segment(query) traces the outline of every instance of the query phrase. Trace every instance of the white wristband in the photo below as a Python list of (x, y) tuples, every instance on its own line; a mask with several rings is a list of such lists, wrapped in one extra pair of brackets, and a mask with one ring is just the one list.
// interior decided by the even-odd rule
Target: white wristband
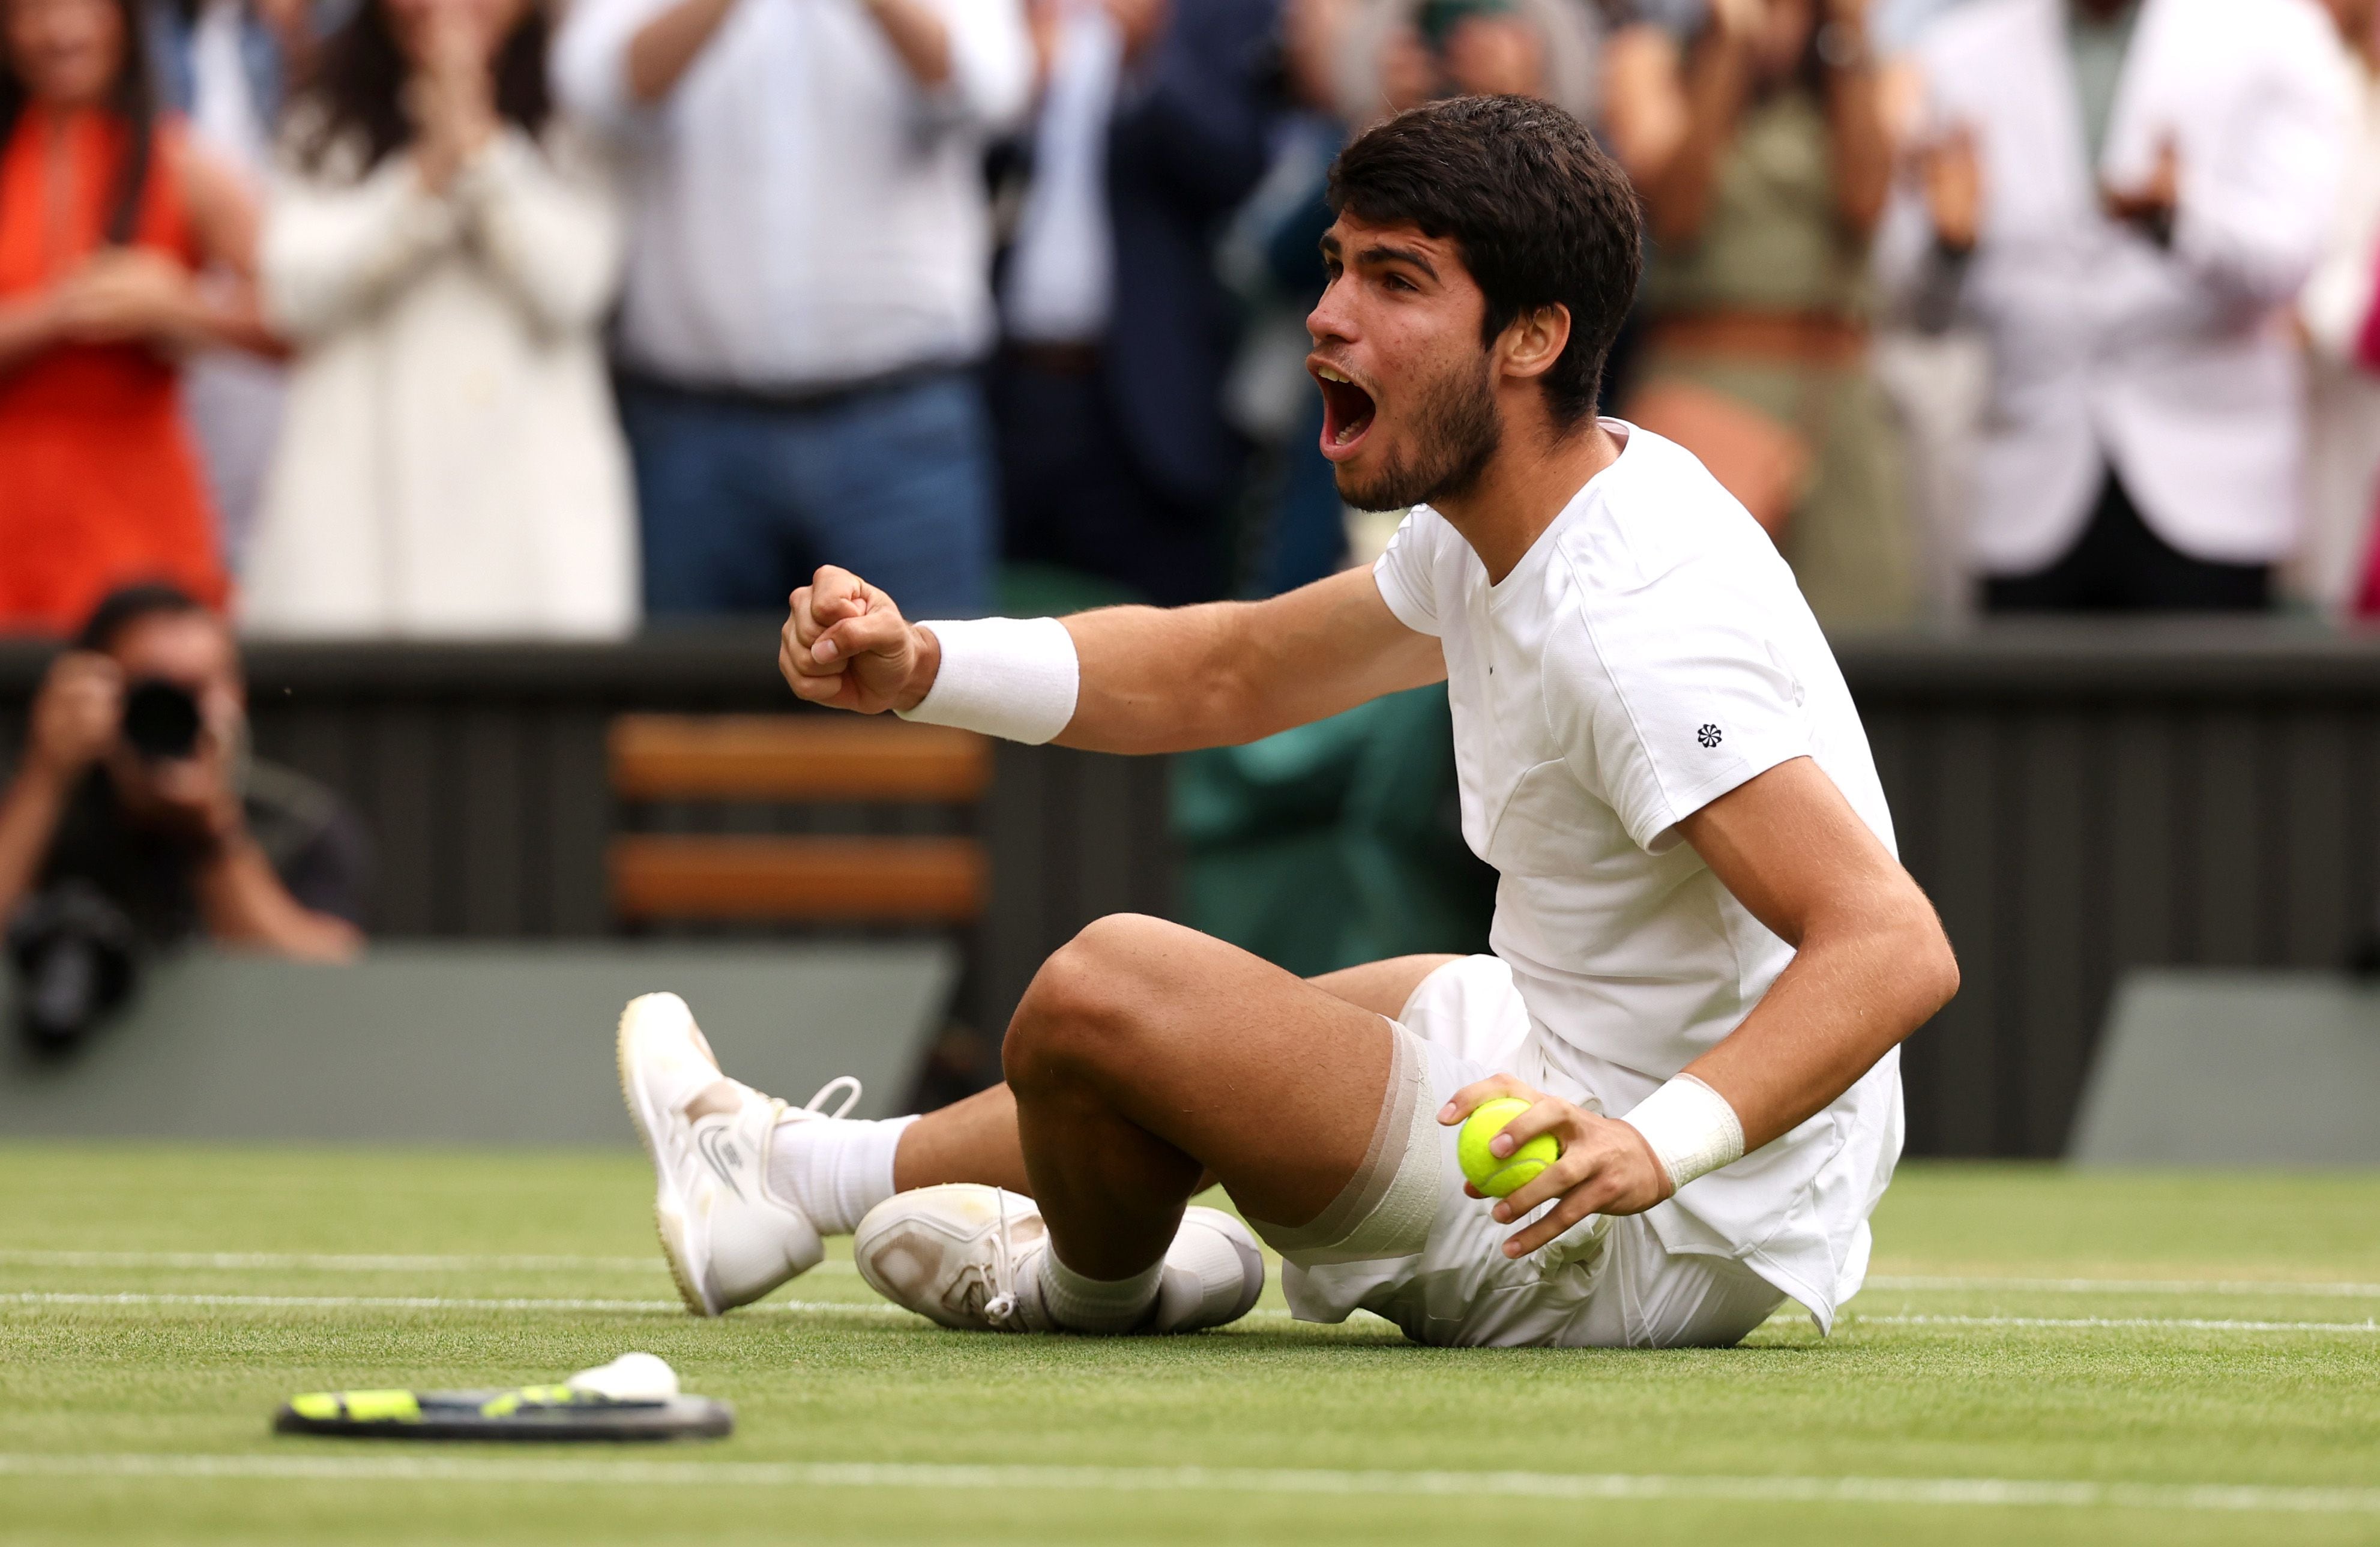
[(1079, 658), (1070, 633), (1057, 618), (1023, 619), (997, 618), (925, 622), (940, 643), (941, 664), (926, 697), (912, 709), (897, 712), (904, 720), (963, 728), (1028, 744), (1045, 744), (1064, 730), (1075, 712), (1079, 684)]
[(1727, 1101), (1709, 1086), (1691, 1075), (1681, 1074), (1664, 1084), (1621, 1119), (1642, 1133), (1670, 1179), (1674, 1192), (1698, 1177), (1740, 1159), (1744, 1152), (1744, 1136), (1739, 1117)]

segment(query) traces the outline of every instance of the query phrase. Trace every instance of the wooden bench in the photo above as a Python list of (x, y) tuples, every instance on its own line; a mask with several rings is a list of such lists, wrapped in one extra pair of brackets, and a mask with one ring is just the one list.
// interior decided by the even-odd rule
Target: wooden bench
[[(614, 835), (606, 857), (613, 916), (629, 925), (670, 921), (958, 925), (980, 917), (989, 886), (983, 845), (973, 835), (636, 833)], [(610, 784), (615, 798), (631, 804), (739, 802), (972, 808), (981, 800), (991, 777), (991, 750), (986, 738), (972, 733), (880, 718), (789, 713), (773, 715), (623, 715), (612, 722), (608, 740)]]

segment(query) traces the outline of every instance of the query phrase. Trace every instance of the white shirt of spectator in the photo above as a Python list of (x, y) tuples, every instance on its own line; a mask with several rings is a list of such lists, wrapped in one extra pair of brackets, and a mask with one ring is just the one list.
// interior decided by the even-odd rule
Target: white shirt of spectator
[(1002, 299), (1007, 333), (1018, 340), (1049, 344), (1090, 344), (1105, 335), (1112, 306), (1113, 250), (1106, 192), (1107, 145), (1123, 52), (1121, 28), (1104, 5), (1089, 0), (1067, 6), (1034, 140), (1032, 179), (1009, 259)]
[(234, 159), (244, 171), (259, 175), (271, 165), (272, 148), (264, 119), (255, 101), (242, 51), (243, 0), (207, 0), (197, 18), (190, 38), (190, 66), (193, 80), (192, 126), (199, 135)]
[[(1495, 585), (1463, 538), (1427, 506), (1413, 510), (1373, 570), (1384, 601), (1408, 627), (1440, 638), (1446, 661), (1464, 839), (1500, 875), (1490, 947), (1511, 968), (1533, 1023), (1514, 1074), (1570, 1099), (1623, 1114), (1737, 1028), (1791, 959), (1793, 949), (1753, 917), (1676, 832), (1682, 819), (1773, 766), (1811, 756), (1888, 849), (1894, 842), (1888, 811), (1852, 699), (1788, 566), (1743, 508), (1681, 446), (1609, 420), (1627, 443), (1619, 460), (1586, 484), (1508, 576)], [(1896, 1049), (1824, 1111), (1735, 1163), (1693, 1182), (1647, 1217), (1669, 1250), (1733, 1258), (1809, 1309), (1823, 1326), (1863, 1280), (1871, 1245), (1867, 1221), (1900, 1151), (1902, 1110)]]
[(361, 172), (362, 145), (351, 135), (314, 171), (287, 167), (270, 201), (259, 245), (260, 291), (270, 321), (297, 346), (286, 419), (242, 579), (239, 618), (246, 631), (280, 637), (617, 638), (638, 622), (638, 556), (630, 471), (607, 379), (601, 328), (615, 295), (622, 242), (619, 201), (603, 157), (566, 120), (554, 119), (537, 141), (508, 125), (437, 194), (424, 188), (408, 150)]
[[(1925, 82), (1927, 134), (1965, 123), (1976, 133), (1985, 194), (1981, 238), (1961, 290), (1961, 309), (1991, 343), (1995, 373), (1976, 459), (1969, 532), (1973, 559), (1989, 575), (2026, 575), (2054, 563), (2083, 530), (2111, 465), (2151, 529), (2176, 550), (2205, 561), (2261, 565), (2281, 556), (2294, 542), (2303, 504), (2301, 374), (2282, 311), (2313, 271), (2335, 217), (2352, 128), (2352, 85), (2334, 25), (2314, 0), (2145, 0), (2120, 77), (2101, 164), (2088, 164), (2066, 32), (2066, 0), (1964, 0), (1922, 33), (1912, 56)], [(2106, 215), (2098, 189), (2142, 187), (2168, 138), (2177, 146), (2181, 182), (2169, 250)], [(1879, 238), (1877, 262), (1889, 287), (1915, 284), (1933, 239), (1916, 189), (1904, 180)]]
[(625, 54), (635, 32), (675, 0), (577, 0), (557, 43), (553, 78), (562, 102), (612, 139), (625, 177), (630, 209), (629, 259), (617, 343), (630, 366), (686, 384), (775, 389), (820, 388), (980, 354), (992, 335), (983, 144), (1022, 116), (1031, 89), (1032, 55), (1018, 0), (926, 0), (949, 30), (952, 79), (929, 91), (911, 77), (860, 0), (740, 0), (670, 93), (648, 107), (627, 93)]

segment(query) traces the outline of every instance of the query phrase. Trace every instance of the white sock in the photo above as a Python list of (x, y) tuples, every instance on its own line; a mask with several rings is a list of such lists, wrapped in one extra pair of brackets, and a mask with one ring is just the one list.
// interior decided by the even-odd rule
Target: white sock
[(1162, 1258), (1141, 1273), (1118, 1281), (1090, 1279), (1064, 1266), (1053, 1249), (1041, 1252), (1039, 1284), (1044, 1309), (1056, 1324), (1075, 1332), (1113, 1334), (1130, 1333), (1145, 1322), (1159, 1295), (1165, 1264)]
[(894, 1157), (902, 1132), (917, 1118), (913, 1115), (880, 1120), (788, 1117), (777, 1125), (769, 1160), (769, 1187), (803, 1210), (821, 1235), (850, 1234), (868, 1211), (893, 1195)]

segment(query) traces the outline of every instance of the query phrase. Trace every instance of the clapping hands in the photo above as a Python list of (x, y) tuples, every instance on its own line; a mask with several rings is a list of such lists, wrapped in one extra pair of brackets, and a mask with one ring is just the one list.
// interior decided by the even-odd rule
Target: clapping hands
[(192, 274), (174, 258), (152, 249), (111, 247), (93, 254), (57, 286), (51, 295), (51, 323), (62, 342), (83, 344), (146, 343), (168, 348), (191, 343), (200, 325), (200, 308)]
[(405, 104), (417, 129), (413, 158), (424, 189), (443, 193), (456, 176), (495, 135), (498, 126), (492, 60), (502, 38), (495, 36), (486, 8), (455, 0), (425, 0), (408, 19), (407, 43), (417, 67), (405, 91)]

